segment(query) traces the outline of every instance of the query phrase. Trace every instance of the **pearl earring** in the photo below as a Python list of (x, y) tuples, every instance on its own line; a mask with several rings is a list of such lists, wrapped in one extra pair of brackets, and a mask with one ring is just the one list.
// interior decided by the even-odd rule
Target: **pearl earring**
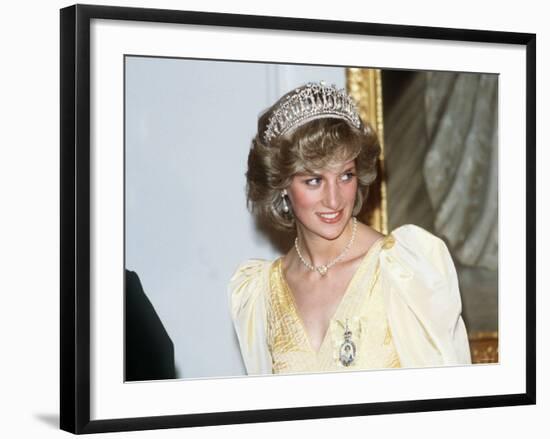
[(286, 189), (284, 189), (281, 194), (282, 201), (283, 205), (283, 211), (284, 213), (288, 213), (290, 209), (286, 200), (287, 193)]

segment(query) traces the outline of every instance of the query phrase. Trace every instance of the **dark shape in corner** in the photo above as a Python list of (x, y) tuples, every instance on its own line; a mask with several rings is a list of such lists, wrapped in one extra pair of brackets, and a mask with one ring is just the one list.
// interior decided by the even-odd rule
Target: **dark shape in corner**
[(154, 308), (144, 292), (138, 274), (132, 271), (125, 269), (126, 279), (125, 310), (125, 381), (132, 381), (171, 379), (176, 378), (174, 356), (174, 349), (173, 344)]

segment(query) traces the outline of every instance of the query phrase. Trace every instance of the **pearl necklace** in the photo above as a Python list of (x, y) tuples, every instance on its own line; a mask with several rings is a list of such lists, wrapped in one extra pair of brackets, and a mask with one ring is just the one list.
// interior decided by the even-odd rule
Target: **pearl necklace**
[(352, 217), (352, 235), (350, 240), (339, 256), (327, 264), (315, 267), (307, 262), (302, 255), (299, 249), (298, 242), (298, 237), (295, 238), (295, 248), (297, 253), (299, 257), (302, 262), (309, 270), (316, 271), (324, 277), (327, 273), (329, 268), (330, 268), (342, 259), (349, 249), (353, 243), (355, 238), (357, 226), (357, 221), (356, 217)]

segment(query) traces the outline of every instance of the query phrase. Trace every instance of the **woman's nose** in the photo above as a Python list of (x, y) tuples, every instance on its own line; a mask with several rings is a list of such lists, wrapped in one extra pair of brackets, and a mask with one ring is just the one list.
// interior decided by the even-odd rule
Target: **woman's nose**
[(325, 191), (324, 204), (329, 208), (333, 210), (337, 210), (340, 206), (341, 197), (339, 185), (335, 182), (328, 182), (325, 186)]

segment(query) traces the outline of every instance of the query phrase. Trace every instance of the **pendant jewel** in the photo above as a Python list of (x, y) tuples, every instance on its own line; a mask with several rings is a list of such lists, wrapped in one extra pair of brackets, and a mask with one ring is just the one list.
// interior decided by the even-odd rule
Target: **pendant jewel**
[(316, 267), (316, 270), (323, 276), (325, 276), (327, 273), (328, 269), (326, 265), (323, 265)]
[(343, 366), (347, 367), (351, 365), (355, 359), (356, 355), (356, 347), (353, 341), (351, 340), (352, 334), (348, 327), (348, 322), (346, 318), (346, 326), (344, 334), (344, 341), (340, 347), (340, 361)]

